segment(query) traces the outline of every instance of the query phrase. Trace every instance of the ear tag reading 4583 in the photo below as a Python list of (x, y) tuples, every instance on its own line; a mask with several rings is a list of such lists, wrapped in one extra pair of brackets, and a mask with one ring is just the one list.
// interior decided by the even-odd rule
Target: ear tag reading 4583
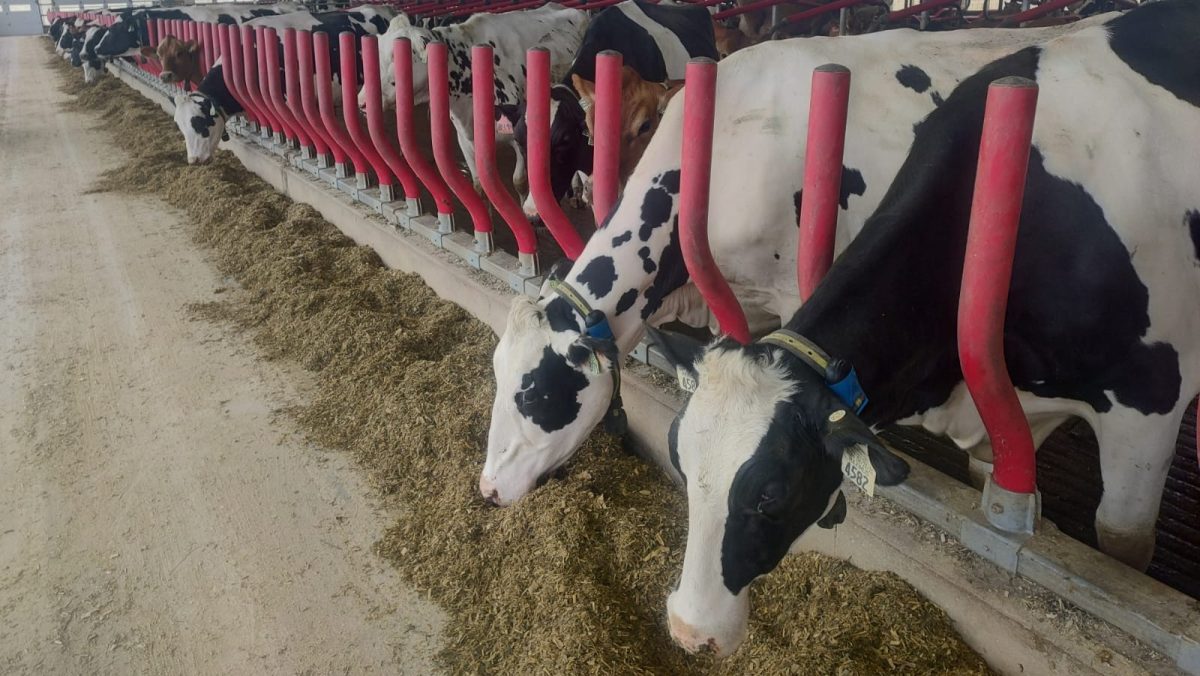
[[(859, 490), (874, 498), (876, 479), (876, 471), (870, 461), (867, 445), (862, 444), (856, 444), (844, 449), (841, 465), (844, 477), (857, 486)], [(829, 423), (836, 423), (842, 420), (847, 414), (845, 410), (838, 409), (829, 415)]]

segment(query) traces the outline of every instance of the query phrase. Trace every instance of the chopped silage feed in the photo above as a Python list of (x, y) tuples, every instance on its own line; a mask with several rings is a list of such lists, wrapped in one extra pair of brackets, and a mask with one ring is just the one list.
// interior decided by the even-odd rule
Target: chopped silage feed
[(315, 442), (354, 453), (380, 490), (397, 497), (402, 509), (378, 549), (408, 582), (423, 590), (450, 614), (440, 660), (447, 672), (489, 674), (882, 674), (987, 674), (987, 665), (961, 640), (945, 614), (894, 574), (862, 571), (844, 562), (814, 554), (792, 556), (753, 589), (752, 633), (739, 652), (725, 661), (687, 655), (671, 643), (666, 630), (665, 600), (680, 571), (685, 539), (686, 501), (656, 469), (623, 452), (615, 440), (597, 432), (565, 473), (509, 509), (489, 508), (478, 496), (476, 483), (483, 459), (493, 386), (489, 362), (496, 340), (489, 329), (452, 304), (439, 300), (417, 277), (384, 268), (371, 250), (355, 245), (307, 205), (293, 203), (246, 170), (231, 153), (222, 150), (208, 166), (187, 166), (182, 139), (168, 115), (114, 78), (105, 76), (94, 86), (82, 87), (80, 73), (55, 59), (74, 98), (69, 107), (95, 116), (95, 133), (109, 134), (129, 157), (123, 165), (99, 178), (92, 190), (152, 194), (187, 214), (195, 240), (209, 249), (215, 266), (238, 281), (241, 289), (195, 309), (202, 316), (232, 322), (250, 335), (266, 357), (295, 360), (318, 375), (312, 402), (295, 413)]

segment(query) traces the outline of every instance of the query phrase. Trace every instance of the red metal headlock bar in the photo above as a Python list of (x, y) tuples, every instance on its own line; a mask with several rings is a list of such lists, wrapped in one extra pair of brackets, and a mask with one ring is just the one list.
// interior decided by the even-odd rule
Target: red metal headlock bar
[(302, 138), (302, 158), (310, 159), (316, 156), (319, 146), (323, 145), (306, 118), (303, 110), (299, 88), (298, 60), (297, 58), (295, 28), (285, 28), (281, 37), (284, 63), (283, 73), (284, 81), (283, 104), (294, 125), (296, 125)]
[(800, 297), (803, 302), (809, 298), (832, 264), (836, 234), (848, 103), (851, 75), (846, 67), (835, 64), (826, 64), (814, 69), (812, 79), (799, 225), (797, 268)]
[(620, 149), (621, 137), (621, 90), (623, 58), (621, 54), (612, 50), (605, 50), (596, 55), (595, 72), (595, 100), (593, 140), (594, 144), (592, 182), (592, 204), (595, 221), (598, 227), (603, 227), (617, 199), (619, 188)]
[[(160, 23), (156, 20), (147, 20), (147, 46), (156, 48), (158, 43), (158, 25)], [(139, 56), (135, 60), (142, 69), (148, 73), (156, 75), (157, 73), (151, 60)]]
[(299, 140), (294, 123), (289, 117), (282, 100), (282, 91), (279, 80), (279, 47), (277, 37), (273, 28), (255, 27), (256, 37), (260, 92), (265, 103), (281, 126), (287, 145), (294, 143), (299, 147)]
[(254, 105), (261, 119), (261, 129), (266, 137), (281, 132), (281, 126), (261, 96), (258, 75), (259, 71), (254, 28), (250, 26), (240, 26), (243, 61), (243, 68), (245, 92)]
[(1077, 0), (1049, 0), (1040, 5), (1022, 12), (1001, 18), (1004, 25), (1018, 25), (1023, 22), (1032, 20), (1066, 7), (1079, 1)]
[(688, 271), (718, 321), (721, 331), (743, 344), (748, 344), (751, 338), (745, 315), (712, 256), (708, 240), (707, 227), (716, 88), (717, 64), (709, 58), (691, 59), (687, 65), (684, 92), (684, 126), (682, 139), (679, 208), (679, 230), (681, 250)]
[(892, 12), (887, 15), (887, 21), (892, 22), (914, 16), (926, 11), (931, 11), (948, 5), (957, 4), (962, 0), (925, 0), (927, 1), (915, 5)]
[(380, 74), (380, 62), (378, 52), (378, 39), (374, 36), (364, 36), (361, 40), (362, 59), (364, 68), (364, 88), (366, 96), (366, 112), (368, 135), (375, 149), (401, 184), (405, 194), (405, 199), (419, 199), (420, 191), (419, 181), (412, 170), (396, 149), (385, 128), (383, 115)]
[[(739, 6), (713, 14), (712, 17), (715, 20), (722, 20), (763, 9), (767, 9), (786, 2), (792, 3), (796, 3), (796, 0), (761, 0), (747, 5)], [(819, 7), (824, 7), (818, 2), (808, 2), (802, 0), (797, 4), (804, 4)], [(719, 4), (720, 0), (710, 3), (694, 3), (703, 6), (708, 6)]]
[[(414, 102), (413, 86), (412, 51), (411, 43), (406, 37), (392, 42), (395, 85), (395, 109), (398, 138), (403, 155), (433, 199), (442, 232), (453, 231), (451, 191), (438, 172), (423, 155), (416, 138), (413, 116)], [(410, 201), (410, 215), (419, 215), (419, 208), (414, 212)]]
[(864, 4), (872, 0), (833, 0), (833, 1), (808, 10), (792, 14), (780, 20), (779, 23), (772, 27), (768, 34), (772, 34), (779, 30), (784, 24), (801, 22), (827, 13), (860, 4)]
[(448, 51), (445, 42), (436, 41), (427, 45), (429, 101), (433, 152), (436, 165), (441, 175), (458, 199), (466, 208), (471, 217), (475, 235), (477, 252), (491, 252), (492, 226), (488, 209), (470, 182), (458, 168), (454, 151), (454, 130), (450, 121)]
[(257, 126), (264, 124), (262, 114), (247, 93), (245, 82), (242, 49), (239, 29), (236, 25), (218, 26), (223, 38), (221, 45), (223, 58), (223, 71), (232, 81), (233, 85), (231, 90), (245, 111), (245, 117)]
[(212, 68), (216, 58), (216, 33), (218, 24), (207, 22), (203, 22), (201, 26), (203, 70), (205, 74)]
[[(1023, 78), (1009, 77), (994, 81), (988, 89), (963, 273), (958, 316), (958, 348), (965, 381), (988, 432), (994, 452), (993, 484), (1008, 493), (1024, 498), (1036, 492), (1036, 468), (1033, 443), (1028, 423), (1008, 374), (1004, 353), (1004, 322), (1019, 225), (1038, 91), (1036, 83)], [(1004, 504), (1002, 510), (990, 509), (986, 503), (1005, 498), (1003, 492), (990, 498), (986, 488), (984, 510), (992, 524), (1007, 530), (1031, 530), (1036, 513), (1012, 523), (998, 523), (997, 515), (1006, 522), (1013, 518), (1011, 505)]]
[[(339, 36), (340, 79), (341, 83), (343, 119), (347, 130), (354, 144), (370, 165), (376, 177), (382, 201), (392, 201), (394, 194), (394, 178), (390, 168), (376, 150), (369, 137), (362, 127), (357, 104), (357, 96), (359, 87), (357, 72), (357, 56), (358, 52), (357, 37), (352, 31), (342, 31)], [(363, 175), (358, 177), (358, 188), (369, 187), (362, 182)]]
[(495, 92), (493, 50), (489, 45), (475, 45), (472, 49), (472, 87), (474, 138), (479, 179), (486, 194), (514, 235), (522, 263), (532, 270), (536, 269), (537, 240), (536, 236), (521, 207), (512, 196), (499, 176), (496, 159), (495, 120)]
[(315, 78), (312, 39), (311, 33), (305, 30), (299, 30), (295, 35), (297, 55), (298, 81), (300, 92), (301, 109), (314, 134), (314, 143), (316, 148), (318, 169), (329, 167), (331, 153), (335, 162), (344, 168), (346, 157), (345, 153), (324, 127), (317, 103), (314, 82)]
[(549, 166), (549, 137), (551, 120), (549, 112), (550, 76), (550, 53), (545, 47), (535, 47), (527, 51), (526, 113), (529, 186), (539, 215), (569, 259), (575, 261), (583, 248), (584, 243), (562, 210), (552, 187)]
[(222, 66), (222, 78), (226, 88), (243, 108), (246, 119), (250, 119), (251, 114), (249, 108), (246, 107), (243, 97), (238, 88), (235, 77), (230, 50), (229, 34), (219, 25), (215, 25), (214, 29), (215, 45), (215, 53), (220, 58)]
[[(326, 131), (341, 149), (349, 156), (356, 174), (366, 176), (369, 170), (365, 158), (345, 132), (338, 122), (332, 94), (332, 80), (329, 43), (329, 34), (322, 32), (312, 33), (312, 48), (315, 66), (315, 79), (320, 116)], [(340, 161), (336, 167), (337, 177), (348, 177), (348, 170)]]

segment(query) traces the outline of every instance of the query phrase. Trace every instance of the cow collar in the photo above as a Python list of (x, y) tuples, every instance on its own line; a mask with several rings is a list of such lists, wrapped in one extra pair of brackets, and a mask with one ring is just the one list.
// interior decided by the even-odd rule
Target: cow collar
[[(592, 310), (589, 305), (571, 285), (563, 280), (551, 279), (549, 283), (549, 289), (568, 303), (583, 320), (585, 325), (584, 334), (594, 339), (615, 340), (606, 316), (602, 311)], [(619, 353), (617, 359), (613, 360), (610, 370), (613, 383), (613, 390), (608, 409), (605, 414), (604, 423), (607, 432), (623, 437), (627, 428), (627, 421), (622, 402), (621, 391), (620, 358)], [(599, 371), (599, 359), (594, 352), (590, 355), (594, 370)]]
[(854, 410), (856, 414), (860, 414), (869, 401), (858, 379), (855, 369), (844, 361), (832, 358), (818, 346), (797, 333), (784, 329), (780, 329), (765, 336), (759, 341), (781, 348), (797, 357), (820, 375), (841, 401)]

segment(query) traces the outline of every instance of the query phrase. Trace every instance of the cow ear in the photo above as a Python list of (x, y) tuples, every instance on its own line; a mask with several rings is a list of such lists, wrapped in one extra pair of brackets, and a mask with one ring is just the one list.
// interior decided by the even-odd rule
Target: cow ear
[(577, 74), (572, 74), (571, 78), (573, 87), (582, 100), (586, 100), (589, 106), (594, 101), (595, 95), (595, 87), (594, 83), (584, 79)]
[(142, 46), (139, 51), (143, 58), (154, 60), (157, 61), (158, 59), (156, 48), (147, 46)]
[(837, 407), (827, 415), (824, 441), (827, 452), (840, 462), (844, 454), (853, 447), (858, 446), (866, 447), (870, 463), (876, 474), (875, 482), (879, 485), (890, 486), (899, 484), (907, 478), (909, 471), (908, 463), (888, 449), (883, 443), (858, 416), (844, 407)]
[(197, 42), (193, 41), (189, 41), (183, 44), (184, 50), (192, 54), (198, 54), (201, 49), (201, 45)]
[(653, 344), (657, 346), (674, 368), (681, 388), (690, 392), (694, 391), (698, 383), (696, 363), (703, 355), (705, 348), (705, 343), (690, 336), (681, 333), (647, 327), (647, 332)]
[(622, 89), (626, 91), (640, 84), (644, 81), (637, 71), (628, 65), (627, 65), (622, 67)]

